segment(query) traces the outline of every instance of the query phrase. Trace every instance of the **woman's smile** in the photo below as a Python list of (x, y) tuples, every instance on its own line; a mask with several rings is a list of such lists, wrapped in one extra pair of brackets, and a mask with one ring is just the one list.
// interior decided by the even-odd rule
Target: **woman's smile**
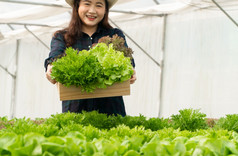
[(91, 21), (92, 21), (94, 20), (98, 17), (90, 15), (86, 15), (87, 18)]

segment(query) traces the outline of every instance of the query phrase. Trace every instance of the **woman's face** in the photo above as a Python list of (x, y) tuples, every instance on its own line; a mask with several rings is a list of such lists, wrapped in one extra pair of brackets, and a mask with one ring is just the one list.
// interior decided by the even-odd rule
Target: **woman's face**
[(82, 26), (85, 28), (96, 28), (98, 24), (104, 17), (106, 10), (106, 5), (105, 0), (81, 0), (79, 4), (78, 13), (80, 18), (82, 22)]

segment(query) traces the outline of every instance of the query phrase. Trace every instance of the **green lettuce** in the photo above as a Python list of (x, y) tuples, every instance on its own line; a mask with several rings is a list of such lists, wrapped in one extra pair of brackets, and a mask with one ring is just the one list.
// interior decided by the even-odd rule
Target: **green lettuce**
[(98, 43), (96, 46), (87, 51), (87, 50), (78, 51), (70, 47), (65, 50), (66, 55), (52, 63), (53, 67), (51, 77), (58, 82), (59, 82), (67, 87), (72, 86), (81, 87), (83, 91), (89, 92), (93, 92), (97, 88), (105, 88), (108, 86), (112, 85), (116, 82), (123, 82), (130, 79), (133, 73), (133, 68), (131, 64), (131, 61), (129, 57), (125, 57), (123, 52), (117, 51), (113, 48), (113, 44), (107, 45), (104, 43)]

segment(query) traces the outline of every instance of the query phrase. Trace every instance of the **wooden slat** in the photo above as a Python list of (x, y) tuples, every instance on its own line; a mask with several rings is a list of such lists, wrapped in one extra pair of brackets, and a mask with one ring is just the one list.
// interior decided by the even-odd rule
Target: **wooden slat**
[(93, 98), (108, 97), (117, 96), (130, 95), (130, 82), (129, 80), (122, 83), (116, 83), (111, 86), (109, 86), (105, 89), (97, 89), (92, 93), (88, 93), (84, 92), (84, 93), (81, 92), (81, 88), (79, 87), (71, 86), (73, 87), (66, 87), (59, 83), (57, 83), (57, 87), (59, 92), (60, 99), (61, 101), (66, 100), (86, 99)]

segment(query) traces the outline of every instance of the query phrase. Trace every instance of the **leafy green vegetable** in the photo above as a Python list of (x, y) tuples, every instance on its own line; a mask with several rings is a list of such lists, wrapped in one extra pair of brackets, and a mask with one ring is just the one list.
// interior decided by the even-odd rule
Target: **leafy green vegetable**
[[(237, 139), (236, 138), (238, 134), (235, 132), (233, 132), (233, 138), (223, 137), (218, 137), (219, 135), (212, 137), (199, 135), (195, 135), (190, 137), (180, 136), (173, 138), (168, 137), (166, 138), (161, 137), (160, 133), (164, 130), (160, 130), (160, 132), (151, 132), (153, 134), (150, 138), (145, 140), (146, 135), (135, 133), (131, 131), (133, 129), (128, 129), (127, 133), (131, 133), (130, 135), (126, 135), (122, 137), (118, 137), (116, 133), (113, 135), (105, 137), (105, 136), (91, 140), (86, 140), (85, 134), (75, 131), (70, 132), (64, 136), (57, 136), (45, 137), (36, 133), (28, 133), (24, 135), (17, 135), (13, 133), (7, 133), (1, 136), (0, 137), (0, 155), (48, 155), (64, 155), (68, 156), (73, 155), (84, 155), (89, 156), (93, 155), (102, 156), (108, 156), (115, 155), (122, 156), (153, 155), (158, 156), (194, 155), (221, 155), (223, 156), (238, 155)], [(126, 127), (124, 127), (124, 131), (126, 131)], [(176, 134), (178, 130), (174, 130)], [(209, 131), (205, 130), (209, 133)]]
[(187, 130), (194, 131), (198, 129), (203, 129), (207, 128), (206, 119), (205, 121), (206, 114), (199, 112), (199, 110), (189, 109), (185, 109), (178, 112), (181, 114), (173, 115), (171, 116), (172, 122), (173, 127), (176, 128), (180, 128), (182, 130)]
[(223, 117), (218, 120), (215, 126), (216, 129), (220, 129), (220, 128), (229, 130), (233, 130), (237, 132), (238, 132), (238, 114), (230, 114), (226, 115), (226, 117)]
[[(107, 36), (105, 36), (99, 39), (98, 42), (99, 43), (104, 43), (108, 45), (111, 44), (113, 44), (113, 48), (114, 47), (116, 51), (120, 51), (124, 53), (124, 56), (129, 57), (132, 59), (132, 56), (133, 52), (131, 48), (125, 46), (125, 40), (121, 37), (116, 34), (116, 35), (111, 36), (113, 37)], [(95, 43), (93, 46), (96, 45)]]
[[(156, 118), (147, 119), (141, 115), (137, 117), (108, 116), (105, 114), (100, 114), (96, 111), (90, 112), (84, 112), (79, 114), (73, 113), (65, 113), (53, 115), (49, 118), (44, 120), (40, 119), (41, 122), (36, 122), (26, 118), (20, 119), (14, 119), (10, 120), (4, 119), (4, 128), (0, 130), (0, 155), (40, 155), (44, 156), (65, 155), (83, 155), (106, 156), (116, 155), (120, 156), (153, 155), (170, 156), (181, 155), (185, 156), (190, 155), (217, 155), (232, 156), (238, 155), (238, 133), (232, 130), (230, 131), (222, 129), (196, 129), (188, 123), (193, 123), (198, 126), (197, 119), (203, 118), (204, 114), (191, 110), (180, 110), (181, 120), (185, 128), (193, 129), (191, 131), (178, 129), (162, 127), (167, 120), (156, 120)], [(236, 124), (236, 115), (228, 115), (227, 119), (231, 120), (231, 128)], [(224, 117), (222, 121), (224, 124)]]
[(122, 82), (130, 79), (130, 78), (133, 73), (133, 68), (131, 64), (130, 58), (125, 57), (123, 53), (114, 49), (112, 43), (108, 46), (104, 43), (98, 43), (97, 45), (88, 51), (84, 50), (79, 52), (71, 48), (66, 48), (66, 55), (52, 63), (53, 67), (51, 77), (57, 81), (68, 87), (71, 86), (81, 87), (82, 91), (91, 92), (97, 88), (107, 88), (105, 87), (111, 85), (117, 82)]

